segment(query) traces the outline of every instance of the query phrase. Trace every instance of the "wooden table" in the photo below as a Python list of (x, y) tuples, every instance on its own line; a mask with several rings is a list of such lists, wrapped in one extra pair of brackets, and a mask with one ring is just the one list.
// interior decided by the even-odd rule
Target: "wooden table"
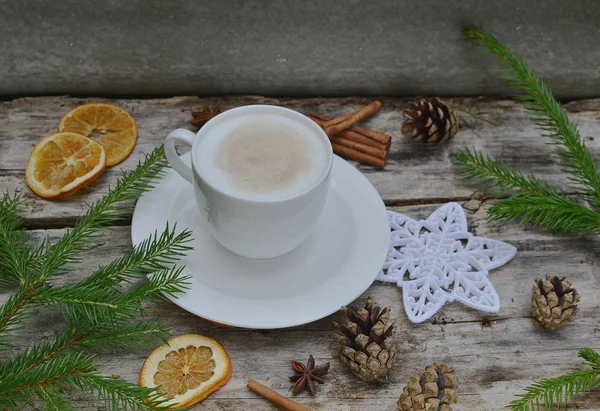
[[(431, 320), (417, 325), (410, 323), (403, 312), (400, 289), (393, 285), (374, 283), (367, 292), (383, 305), (391, 305), (398, 324), (399, 358), (387, 381), (370, 386), (355, 378), (339, 360), (332, 357), (337, 344), (330, 328), (331, 317), (306, 325), (284, 330), (263, 331), (227, 328), (212, 325), (165, 301), (150, 312), (173, 326), (173, 334), (202, 333), (221, 341), (232, 357), (233, 374), (230, 382), (195, 408), (199, 410), (275, 410), (273, 406), (246, 389), (246, 382), (252, 377), (281, 393), (289, 395), (290, 359), (305, 361), (311, 352), (319, 362), (331, 361), (331, 374), (314, 399), (303, 394), (296, 399), (314, 410), (395, 410), (397, 400), (411, 375), (434, 361), (444, 361), (454, 366), (460, 381), (459, 401), (454, 410), (500, 410), (528, 385), (536, 380), (581, 368), (576, 351), (583, 346), (600, 349), (600, 279), (596, 266), (600, 243), (597, 237), (577, 238), (512, 224), (502, 226), (486, 223), (486, 210), (493, 201), (480, 201), (475, 188), (455, 176), (450, 162), (457, 148), (473, 146), (485, 153), (502, 158), (508, 164), (537, 174), (557, 187), (566, 188), (565, 179), (551, 154), (552, 149), (535, 129), (520, 106), (508, 100), (456, 99), (450, 101), (461, 116), (462, 129), (453, 142), (442, 146), (414, 143), (400, 135), (401, 110), (407, 106), (407, 100), (382, 98), (383, 111), (367, 123), (371, 128), (391, 133), (394, 137), (386, 171), (364, 166), (357, 166), (374, 185), (390, 208), (421, 219), (448, 200), (462, 202), (468, 211), (468, 221), (472, 233), (505, 241), (517, 247), (519, 253), (509, 264), (491, 272), (490, 277), (500, 296), (502, 310), (495, 316), (469, 309), (457, 303), (448, 304)], [(9, 191), (22, 190), (29, 203), (24, 215), (26, 227), (32, 238), (60, 236), (86, 210), (86, 204), (99, 199), (117, 179), (120, 170), (111, 168), (97, 181), (66, 200), (46, 201), (34, 196), (26, 185), (22, 174), (32, 146), (43, 136), (54, 131), (62, 114), (88, 99), (61, 97), (20, 98), (0, 103), (0, 189)], [(190, 110), (211, 102), (220, 102), (224, 109), (252, 103), (269, 103), (330, 116), (350, 111), (372, 100), (363, 98), (300, 99), (274, 99), (258, 97), (229, 97), (205, 99), (190, 97), (177, 97), (166, 99), (109, 101), (128, 109), (135, 117), (141, 132), (134, 152), (120, 167), (127, 169), (133, 168), (142, 155), (160, 144), (170, 130), (189, 125)], [(534, 325), (530, 317), (530, 297), (533, 278), (548, 273), (568, 276), (582, 296), (581, 311), (567, 326), (557, 332), (547, 332)], [(125, 221), (108, 232), (106, 246), (90, 251), (78, 270), (56, 279), (58, 283), (72, 282), (125, 252), (131, 246), (129, 216)], [(594, 152), (600, 153), (600, 99), (569, 103), (565, 106), (572, 118), (579, 121), (582, 135)], [(100, 352), (99, 359), (102, 371), (135, 382), (142, 362), (150, 351), (135, 352)], [(61, 326), (59, 322), (48, 322), (47, 310), (39, 308), (15, 340), (19, 350)], [(576, 402), (578, 409), (600, 409), (600, 391), (581, 396)], [(74, 397), (78, 408), (90, 409), (85, 394)], [(0, 294), (0, 301), (4, 301), (9, 293)]]

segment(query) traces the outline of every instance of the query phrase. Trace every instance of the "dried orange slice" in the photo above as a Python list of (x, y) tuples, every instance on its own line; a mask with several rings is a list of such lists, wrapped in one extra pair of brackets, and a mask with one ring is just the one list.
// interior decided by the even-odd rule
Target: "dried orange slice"
[(55, 198), (69, 193), (94, 180), (102, 173), (106, 166), (106, 156), (103, 147), (96, 142), (84, 136), (68, 132), (51, 134), (39, 141), (31, 152), (26, 168), (26, 181), (29, 187), (38, 195), (44, 198)]
[(61, 119), (58, 128), (58, 132), (72, 132), (80, 134), (95, 140), (103, 146), (106, 152), (108, 167), (118, 164), (129, 156), (136, 144), (138, 133), (136, 122), (128, 112), (116, 106), (102, 103), (89, 103), (77, 107), (66, 113)]
[(187, 334), (173, 338), (153, 351), (143, 364), (140, 373), (138, 382), (140, 386), (152, 388), (158, 387), (158, 392), (167, 400), (172, 399), (173, 403), (169, 403), (169, 408), (186, 408), (204, 399), (227, 383), (231, 376), (231, 361), (225, 349), (216, 341), (206, 336), (195, 334)]

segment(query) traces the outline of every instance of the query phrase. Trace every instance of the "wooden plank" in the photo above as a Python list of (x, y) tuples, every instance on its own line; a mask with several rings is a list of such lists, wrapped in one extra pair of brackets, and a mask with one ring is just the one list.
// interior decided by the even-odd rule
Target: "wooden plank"
[[(543, 377), (555, 376), (581, 368), (576, 350), (584, 346), (600, 349), (597, 317), (600, 301), (597, 296), (600, 289), (596, 264), (600, 244), (596, 238), (577, 239), (510, 224), (505, 226), (491, 225), (484, 220), (488, 204), (484, 203), (478, 210), (468, 213), (469, 226), (475, 234), (509, 242), (519, 249), (517, 256), (507, 265), (492, 271), (491, 279), (501, 297), (501, 311), (496, 315), (489, 315), (469, 309), (459, 304), (449, 304), (427, 323), (411, 324), (403, 313), (400, 290), (395, 285), (375, 283), (361, 299), (370, 293), (379, 303), (392, 305), (392, 313), (399, 325), (400, 356), (387, 381), (380, 384), (366, 384), (355, 378), (333, 354), (337, 344), (330, 329), (332, 317), (291, 329), (263, 331), (221, 328), (185, 312), (169, 302), (160, 303), (148, 311), (173, 327), (173, 335), (188, 333), (206, 334), (222, 342), (229, 352), (233, 363), (233, 375), (230, 383), (194, 409), (211, 410), (276, 410), (244, 388), (248, 379), (253, 378), (288, 396), (290, 368), (289, 359), (303, 360), (312, 353), (318, 362), (331, 361), (331, 375), (314, 400), (302, 394), (297, 400), (314, 410), (395, 410), (395, 404), (410, 376), (431, 362), (440, 360), (453, 364), (461, 381), (460, 400), (454, 410), (500, 410), (529, 384)], [(555, 274), (568, 276), (582, 295), (581, 312), (566, 326), (557, 332), (547, 332), (534, 325), (530, 317), (530, 292), (533, 279), (546, 273), (550, 267)], [(99, 264), (105, 264), (130, 248), (129, 226), (114, 228), (106, 234), (110, 239), (104, 246), (91, 250), (77, 269), (56, 279), (57, 284), (69, 283), (86, 275)], [(103, 372), (134, 382), (147, 352), (100, 352), (99, 361)], [(26, 327), (16, 334), (17, 351), (21, 351), (30, 343), (60, 327), (60, 321), (49, 319), (45, 308), (41, 307), (33, 311)], [(441, 204), (394, 208), (414, 218), (424, 218)], [(577, 398), (576, 407), (583, 410), (599, 410), (600, 391)], [(62, 234), (63, 229), (30, 231), (32, 238), (37, 240), (47, 233), (55, 240)], [(91, 410), (84, 396), (77, 395), (77, 409)], [(0, 303), (7, 298), (7, 292), (0, 294)]]
[[(450, 163), (457, 148), (474, 147), (489, 155), (500, 157), (510, 165), (538, 174), (554, 185), (564, 188), (566, 180), (551, 154), (551, 148), (539, 134), (520, 106), (510, 100), (453, 99), (449, 100), (461, 118), (461, 131), (451, 143), (444, 145), (427, 145), (411, 141), (400, 135), (401, 112), (407, 106), (407, 100), (388, 98), (382, 98), (383, 110), (367, 122), (369, 127), (389, 133), (394, 137), (386, 171), (362, 165), (357, 166), (374, 185), (387, 204), (409, 204), (442, 202), (452, 199), (469, 199), (474, 189), (456, 176)], [(119, 174), (118, 168), (109, 170), (96, 182), (78, 193), (59, 201), (47, 201), (39, 198), (29, 191), (23, 180), (23, 171), (32, 146), (43, 136), (54, 131), (61, 116), (71, 108), (87, 101), (107, 101), (122, 106), (134, 115), (139, 126), (140, 138), (132, 155), (117, 167), (127, 169), (134, 167), (143, 155), (161, 143), (168, 132), (178, 127), (189, 128), (190, 110), (208, 103), (220, 102), (224, 109), (250, 104), (274, 104), (288, 107), (304, 113), (317, 112), (330, 117), (352, 111), (370, 102), (372, 98), (316, 98), (304, 99), (249, 97), (214, 98), (178, 97), (166, 99), (134, 100), (115, 100), (54, 97), (24, 98), (0, 103), (0, 189), (9, 191), (22, 190), (31, 203), (30, 211), (25, 216), (30, 226), (71, 224), (80, 215), (85, 204), (99, 199), (116, 180)], [(600, 133), (599, 113), (600, 100), (588, 100), (565, 105), (573, 119), (579, 122), (581, 132), (594, 152), (600, 153), (600, 140), (592, 137)]]

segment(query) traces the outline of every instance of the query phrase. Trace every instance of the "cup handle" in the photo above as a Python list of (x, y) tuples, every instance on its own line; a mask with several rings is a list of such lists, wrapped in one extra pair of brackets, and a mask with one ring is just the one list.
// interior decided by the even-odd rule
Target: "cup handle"
[(193, 170), (183, 162), (175, 149), (175, 143), (178, 142), (183, 143), (191, 147), (196, 136), (193, 132), (185, 129), (176, 129), (167, 136), (164, 143), (165, 153), (167, 159), (169, 163), (176, 172), (190, 183), (193, 184)]

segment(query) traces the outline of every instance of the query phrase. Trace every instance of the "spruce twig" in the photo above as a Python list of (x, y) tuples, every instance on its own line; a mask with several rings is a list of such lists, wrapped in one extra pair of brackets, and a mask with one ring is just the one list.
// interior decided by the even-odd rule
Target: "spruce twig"
[[(550, 229), (583, 233), (600, 232), (600, 172), (589, 150), (583, 142), (575, 124), (570, 121), (558, 102), (553, 96), (548, 86), (526, 64), (523, 59), (515, 55), (492, 36), (471, 25), (463, 30), (463, 36), (476, 41), (491, 53), (499, 56), (504, 67), (502, 71), (510, 86), (526, 93), (516, 97), (525, 107), (544, 136), (550, 139), (560, 160), (564, 171), (591, 208), (585, 206), (566, 194), (558, 191), (536, 177), (512, 169), (501, 162), (469, 149), (461, 150), (455, 158), (459, 173), (468, 179), (477, 180), (495, 194), (512, 194), (509, 198), (498, 202), (488, 210), (489, 219), (508, 221), (520, 219), (522, 223), (544, 226)], [(554, 378), (544, 379), (526, 388), (524, 393), (507, 406), (514, 411), (531, 411), (559, 407), (580, 393), (600, 386), (600, 354), (590, 348), (583, 348), (578, 354), (590, 368)]]
[(23, 198), (20, 193), (16, 193), (12, 196), (7, 193), (0, 198), (0, 209), (4, 211), (0, 216), (0, 253), (3, 257), (0, 260), (0, 281), (5, 284), (9, 282), (16, 283), (25, 280), (28, 272), (28, 266), (30, 262), (31, 249), (27, 244), (27, 239), (25, 234), (22, 230), (17, 230), (21, 225), (21, 221), (18, 215), (17, 207), (23, 204)]
[(516, 99), (522, 103), (532, 117), (543, 136), (547, 137), (554, 146), (564, 171), (579, 194), (590, 205), (591, 209), (580, 203), (576, 199), (556, 190), (534, 176), (527, 176), (520, 172), (510, 168), (501, 162), (483, 155), (474, 150), (460, 150), (455, 159), (459, 174), (468, 179), (477, 180), (497, 195), (511, 194), (510, 198), (501, 201), (488, 210), (489, 219), (506, 221), (519, 220), (523, 223), (544, 226), (552, 230), (571, 231), (584, 234), (600, 232), (600, 170), (593, 160), (591, 153), (581, 138), (576, 126), (561, 108), (559, 103), (553, 96), (550, 89), (533, 70), (529, 68), (521, 57), (515, 55), (492, 36), (475, 27), (470, 26), (463, 29), (463, 36), (476, 41), (491, 53), (500, 57), (500, 62), (503, 67), (502, 72), (510, 87), (524, 91)]
[(576, 396), (583, 392), (592, 390), (594, 388), (600, 386), (600, 355), (595, 351), (587, 347), (579, 350), (579, 356), (585, 360), (585, 364), (593, 368), (567, 374), (559, 377), (546, 379), (540, 381), (526, 388), (524, 394), (517, 395), (518, 399), (511, 402), (508, 407), (513, 411), (531, 411), (556, 408), (570, 401)]
[(166, 161), (164, 157), (164, 150), (161, 145), (150, 154), (134, 169), (130, 171), (125, 171), (114, 187), (110, 189), (106, 195), (96, 203), (92, 205), (72, 229), (68, 229), (60, 240), (50, 247), (43, 257), (39, 270), (38, 277), (43, 279), (55, 273), (65, 265), (73, 261), (74, 257), (85, 248), (89, 247), (98, 236), (99, 232), (122, 218), (118, 213), (129, 209), (130, 205), (121, 204), (127, 201), (135, 201), (139, 196), (153, 187), (153, 182), (162, 176)]
[[(35, 260), (36, 265), (35, 273), (18, 273), (21, 284), (18, 290), (0, 309), (0, 335), (11, 330), (14, 325), (22, 320), (22, 311), (28, 302), (43, 298), (39, 295), (50, 288), (46, 281), (51, 276), (57, 274), (64, 265), (73, 261), (76, 254), (88, 248), (101, 231), (122, 217), (115, 213), (128, 209), (121, 202), (134, 200), (145, 191), (153, 187), (152, 181), (160, 177), (165, 166), (164, 150), (161, 145), (150, 154), (133, 170), (124, 172), (114, 188), (110, 189), (108, 193), (99, 201), (91, 206), (88, 210), (72, 229), (66, 229), (63, 237)], [(0, 206), (6, 206), (10, 215), (16, 213), (16, 201), (10, 201), (10, 196), (6, 193)], [(13, 231), (13, 244), (18, 244), (19, 238), (24, 234), (20, 231)], [(16, 223), (0, 224), (0, 230), (8, 229)], [(31, 261), (30, 255), (22, 255), (18, 260)], [(8, 266), (16, 266), (15, 261)]]
[(556, 145), (556, 153), (560, 159), (565, 171), (569, 174), (570, 179), (584, 190), (586, 200), (598, 209), (600, 198), (600, 171), (589, 150), (582, 140), (576, 125), (570, 120), (558, 101), (554, 97), (549, 87), (525, 62), (521, 57), (514, 54), (494, 37), (475, 27), (471, 26), (463, 29), (463, 36), (476, 41), (491, 53), (500, 57), (500, 62), (505, 67), (501, 72), (508, 83), (509, 87), (526, 92), (515, 97), (529, 112), (542, 135), (550, 139), (552, 144)]
[(581, 233), (588, 233), (595, 232), (600, 226), (600, 213), (590, 209), (561, 193), (532, 175), (527, 176), (508, 167), (504, 163), (467, 148), (457, 154), (455, 160), (459, 166), (460, 174), (468, 179), (476, 179), (492, 193), (501, 194), (510, 191), (516, 191), (511, 197), (492, 206), (488, 211), (490, 220), (510, 221), (520, 218), (523, 223), (528, 223), (544, 226), (553, 230), (573, 231)]
[(64, 315), (69, 324), (68, 328), (32, 345), (25, 351), (0, 364), (0, 409), (20, 409), (24, 405), (37, 406), (50, 410), (65, 410), (76, 409), (69, 401), (67, 391), (73, 388), (90, 392), (96, 403), (104, 403), (107, 408), (118, 410), (166, 410), (166, 404), (154, 389), (141, 388), (128, 382), (98, 375), (94, 355), (85, 352), (89, 349), (117, 348), (122, 349), (136, 348), (167, 339), (169, 328), (155, 319), (140, 321), (135, 318), (143, 312), (145, 301), (157, 301), (164, 295), (175, 295), (186, 288), (187, 277), (182, 276), (182, 268), (173, 264), (190, 248), (186, 243), (190, 241), (190, 231), (177, 232), (175, 227), (166, 227), (162, 234), (158, 232), (121, 257), (95, 271), (88, 277), (74, 284), (55, 287), (49, 280), (56, 274), (68, 271), (81, 253), (100, 241), (100, 233), (114, 223), (139, 195), (150, 188), (165, 166), (163, 149), (160, 147), (146, 157), (134, 170), (126, 172), (113, 188), (100, 201), (91, 205), (85, 215), (52, 246), (47, 239), (37, 248), (29, 247), (17, 210), (23, 204), (20, 196), (6, 194), (0, 198), (0, 279), (5, 283), (17, 283), (17, 290), (0, 306), (0, 343), (8, 344), (11, 333), (21, 325), (30, 306), (43, 305), (58, 308)]

